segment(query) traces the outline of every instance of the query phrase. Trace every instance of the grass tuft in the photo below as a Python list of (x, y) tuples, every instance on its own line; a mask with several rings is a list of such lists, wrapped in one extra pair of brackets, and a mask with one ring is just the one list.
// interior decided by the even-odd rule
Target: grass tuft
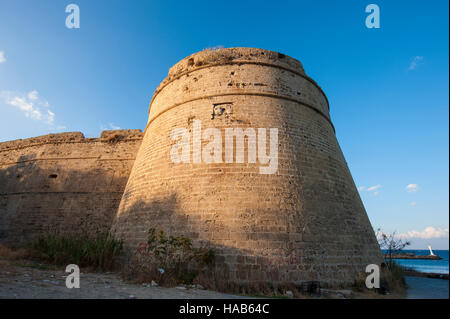
[[(380, 288), (375, 290), (380, 294), (392, 293), (397, 294), (404, 294), (406, 290), (405, 273), (406, 269), (393, 261), (389, 267), (385, 266), (381, 267), (380, 280)], [(355, 281), (353, 286), (353, 290), (359, 292), (367, 292), (372, 290), (367, 288), (365, 282), (367, 274), (363, 273), (360, 273)]]
[(380, 285), (385, 287), (391, 292), (402, 293), (406, 290), (405, 271), (404, 267), (401, 266), (393, 261), (389, 267), (385, 267), (381, 268)]
[(50, 234), (42, 236), (31, 243), (30, 248), (32, 256), (52, 264), (60, 265), (75, 264), (81, 267), (89, 267), (98, 270), (106, 271), (113, 269), (117, 257), (121, 254), (123, 247), (122, 241), (116, 239), (107, 233), (102, 233), (92, 237), (85, 235), (56, 235)]

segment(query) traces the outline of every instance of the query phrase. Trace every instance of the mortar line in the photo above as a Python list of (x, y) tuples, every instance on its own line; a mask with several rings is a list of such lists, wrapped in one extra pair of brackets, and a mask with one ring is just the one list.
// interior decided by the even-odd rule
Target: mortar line
[[(16, 150), (19, 150), (24, 148), (37, 146), (48, 145), (69, 144), (94, 143), (98, 142), (103, 143), (107, 143), (112, 145), (114, 144), (107, 142), (109, 141), (103, 141), (99, 139), (90, 140), (86, 139), (87, 140), (79, 141), (61, 141), (49, 142), (35, 143), (27, 145), (18, 146), (13, 148), (0, 148), (0, 152)], [(139, 138), (137, 139), (125, 139), (118, 142), (119, 143), (137, 141), (142, 141), (143, 138)], [(0, 142), (0, 147), (2, 143), (10, 143), (13, 141), (6, 141), (4, 142)], [(27, 139), (24, 139), (23, 142), (27, 141)], [(19, 141), (17, 141), (17, 143), (22, 143)]]
[(100, 159), (97, 157), (82, 157), (78, 158), (72, 157), (74, 158), (37, 158), (28, 160), (24, 160), (15, 162), (4, 163), (0, 163), (0, 166), (5, 166), (15, 164), (30, 162), (35, 161), (49, 161), (54, 160), (58, 161), (67, 160), (77, 160), (92, 159), (96, 159), (100, 161), (114, 161), (121, 160), (130, 161), (134, 161), (135, 159), (136, 158), (130, 159), (129, 158), (123, 159), (116, 158), (108, 159)]

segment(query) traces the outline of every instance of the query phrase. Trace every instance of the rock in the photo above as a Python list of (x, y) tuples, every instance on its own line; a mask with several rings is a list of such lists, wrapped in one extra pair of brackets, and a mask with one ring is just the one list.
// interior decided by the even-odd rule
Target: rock
[(178, 286), (174, 288), (177, 288), (175, 289), (186, 290), (186, 287), (180, 286)]
[(287, 291), (286, 291), (285, 295), (289, 297), (289, 298), (293, 298), (294, 296), (293, 292), (289, 290)]
[(388, 292), (387, 288), (383, 285), (381, 285), (380, 288), (376, 289), (376, 290), (379, 294), (386, 295), (387, 291)]
[(343, 290), (338, 290), (335, 292), (342, 294), (342, 295), (347, 297), (351, 297), (353, 293), (351, 290), (345, 290), (341, 289)]
[(319, 290), (323, 294), (331, 294), (340, 295), (343, 297), (351, 297), (353, 294), (354, 293), (350, 290), (340, 289), (342, 290), (324, 289), (323, 288)]
[(157, 287), (158, 285), (153, 279), (151, 282), (151, 286), (153, 287)]

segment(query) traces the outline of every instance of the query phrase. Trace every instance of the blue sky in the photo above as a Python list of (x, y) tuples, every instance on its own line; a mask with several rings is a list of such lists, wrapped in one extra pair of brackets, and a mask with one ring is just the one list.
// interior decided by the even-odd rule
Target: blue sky
[[(449, 202), (449, 82), (448, 1), (294, 1), (288, 2), (258, 1), (68, 1), (58, 0), (38, 1), (0, 0), (0, 141), (23, 138), (64, 131), (80, 131), (89, 137), (99, 136), (101, 129), (120, 128), (145, 128), (148, 105), (155, 89), (165, 77), (170, 67), (185, 56), (209, 47), (257, 47), (281, 52), (300, 60), (308, 74), (318, 82), (328, 96), (337, 136), (358, 187), (373, 226), (389, 232), (396, 231), (412, 241), (415, 248), (425, 247), (430, 242), (434, 248), (448, 248)], [(381, 28), (367, 29), (365, 7), (374, 2), (380, 7)], [(67, 29), (65, 7), (72, 2), (80, 7), (80, 29)]]

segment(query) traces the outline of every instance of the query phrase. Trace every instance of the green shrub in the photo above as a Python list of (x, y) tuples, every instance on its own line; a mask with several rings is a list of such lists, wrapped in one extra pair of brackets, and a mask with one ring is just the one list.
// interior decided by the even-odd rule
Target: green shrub
[(107, 233), (101, 233), (92, 237), (85, 235), (56, 235), (50, 234), (42, 236), (31, 243), (31, 247), (32, 255), (37, 258), (53, 264), (61, 265), (76, 264), (81, 267), (89, 267), (101, 270), (111, 270), (117, 257), (121, 254), (123, 246), (122, 241), (116, 239)]

